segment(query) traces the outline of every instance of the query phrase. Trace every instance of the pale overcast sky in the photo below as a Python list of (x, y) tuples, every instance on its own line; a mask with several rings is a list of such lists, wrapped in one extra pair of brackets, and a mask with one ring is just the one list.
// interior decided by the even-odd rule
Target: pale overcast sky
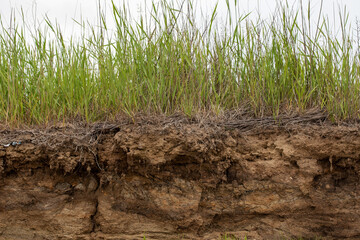
[[(0, 11), (1, 18), (4, 23), (8, 22), (12, 9), (18, 12), (22, 8), (28, 23), (33, 23), (34, 17), (39, 21), (46, 15), (53, 21), (56, 19), (65, 33), (70, 35), (78, 32), (77, 27), (73, 20), (86, 19), (96, 24), (98, 12), (98, 0), (0, 0), (1, 4)], [(338, 25), (338, 20), (339, 8), (344, 10), (345, 5), (349, 15), (349, 19), (355, 29), (355, 22), (356, 18), (360, 19), (360, 0), (323, 0), (323, 14), (328, 15), (332, 24)], [(265, 19), (275, 10), (277, 4), (287, 2), (283, 0), (238, 0), (238, 6), (240, 10), (245, 13), (252, 11), (252, 15), (255, 19), (258, 13)], [(219, 2), (218, 9), (218, 18), (226, 18), (227, 9), (225, 0), (195, 0), (197, 8), (202, 10), (204, 16), (209, 16), (216, 3)], [(115, 4), (121, 5), (125, 2), (129, 5), (132, 15), (136, 18), (140, 12), (144, 10), (145, 2), (149, 6), (152, 0), (114, 0)], [(315, 19), (319, 10), (321, 0), (311, 0), (311, 8)], [(297, 10), (301, 0), (288, 0), (288, 4)], [(110, 7), (111, 0), (100, 0), (104, 10), (106, 5)], [(304, 5), (308, 5), (308, 0), (302, 0)], [(104, 11), (110, 14), (112, 10), (108, 9)], [(334, 11), (336, 15), (335, 18), (337, 22), (334, 22)], [(201, 15), (199, 9), (198, 14)], [(111, 20), (109, 24), (111, 26)], [(234, 2), (233, 0), (229, 2)]]

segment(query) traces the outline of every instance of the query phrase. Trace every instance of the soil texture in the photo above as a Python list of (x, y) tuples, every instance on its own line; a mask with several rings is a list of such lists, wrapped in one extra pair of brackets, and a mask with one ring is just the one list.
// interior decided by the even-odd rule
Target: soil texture
[(134, 122), (100, 123), (89, 125), (60, 124), (51, 127), (32, 129), (2, 130), (0, 136), (0, 239), (144, 239), (200, 239), (221, 239), (222, 235), (244, 239), (287, 239), (295, 238), (317, 239), (360, 239), (360, 137), (358, 124), (335, 125), (328, 122), (321, 116), (312, 115), (300, 118), (290, 117), (278, 122), (268, 119), (241, 119), (236, 121), (218, 122), (180, 119), (168, 117), (161, 120), (143, 119)]

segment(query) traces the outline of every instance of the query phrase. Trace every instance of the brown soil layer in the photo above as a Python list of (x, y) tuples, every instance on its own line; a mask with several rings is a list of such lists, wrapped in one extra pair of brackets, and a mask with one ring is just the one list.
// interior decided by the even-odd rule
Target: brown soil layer
[(136, 123), (124, 122), (113, 124), (96, 124), (89, 126), (58, 125), (50, 128), (27, 130), (3, 130), (0, 135), (0, 239), (140, 239), (144, 236), (148, 239), (220, 239), (222, 234), (251, 239), (271, 239), (300, 237), (307, 238), (321, 237), (325, 239), (360, 239), (360, 188), (359, 184), (360, 156), (360, 137), (358, 125), (338, 126), (323, 122), (323, 118), (310, 117), (306, 118), (289, 118), (278, 124), (270, 119), (215, 123), (167, 118), (161, 121), (142, 120)]

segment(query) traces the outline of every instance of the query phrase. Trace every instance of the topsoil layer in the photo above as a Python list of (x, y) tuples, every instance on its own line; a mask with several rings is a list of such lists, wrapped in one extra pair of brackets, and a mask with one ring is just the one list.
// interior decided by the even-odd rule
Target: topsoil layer
[(122, 121), (114, 124), (74, 125), (69, 124), (28, 130), (4, 130), (0, 132), (0, 239), (142, 239), (144, 235), (148, 239), (221, 239), (222, 235), (252, 239), (316, 238), (331, 239), (360, 239), (360, 188), (359, 184), (360, 164), (360, 137), (358, 125), (338, 126), (327, 122), (322, 114), (310, 114), (302, 117), (284, 117), (280, 122), (270, 119), (236, 119), (220, 121), (191, 120), (183, 118), (139, 119), (134, 122)]

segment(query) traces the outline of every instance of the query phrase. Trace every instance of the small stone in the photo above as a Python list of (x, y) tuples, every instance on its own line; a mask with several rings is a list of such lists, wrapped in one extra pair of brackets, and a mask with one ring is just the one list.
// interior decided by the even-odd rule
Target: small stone
[(85, 185), (81, 183), (80, 183), (76, 185), (74, 189), (80, 191), (85, 191), (86, 189)]
[(89, 180), (88, 186), (87, 189), (88, 192), (92, 192), (96, 190), (98, 186), (98, 184), (97, 180), (93, 177), (92, 176)]
[(71, 190), (71, 184), (67, 183), (68, 182), (64, 182), (62, 183), (57, 183), (55, 187), (55, 189), (59, 192), (63, 193), (67, 192)]

